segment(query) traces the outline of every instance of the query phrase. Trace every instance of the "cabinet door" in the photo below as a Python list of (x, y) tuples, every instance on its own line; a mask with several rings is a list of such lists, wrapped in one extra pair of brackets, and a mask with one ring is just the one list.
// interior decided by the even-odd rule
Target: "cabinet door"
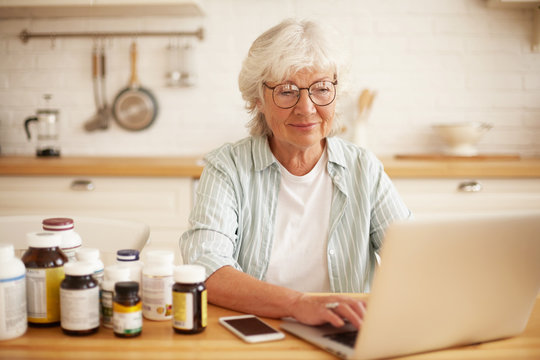
[(154, 230), (164, 230), (183, 231), (188, 225), (188, 217), (192, 205), (191, 186), (192, 180), (188, 178), (92, 177), (87, 178), (81, 177), (20, 177), (0, 176), (0, 215), (17, 215), (30, 214), (54, 216), (76, 216), (74, 215), (138, 220), (146, 223)]
[(540, 179), (478, 179), (474, 180), (458, 179), (393, 179), (394, 183), (404, 200), (416, 217), (437, 216), (452, 214), (484, 214), (506, 212), (540, 212)]

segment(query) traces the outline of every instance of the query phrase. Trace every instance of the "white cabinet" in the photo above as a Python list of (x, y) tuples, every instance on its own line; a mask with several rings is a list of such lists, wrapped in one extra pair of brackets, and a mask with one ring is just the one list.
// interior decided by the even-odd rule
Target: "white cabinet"
[(393, 182), (407, 205), (417, 218), (426, 217), (443, 216), (451, 214), (483, 214), (509, 212), (540, 212), (540, 179), (533, 178), (511, 179), (477, 179), (473, 180), (459, 179), (433, 179), (427, 178), (421, 179), (395, 178)]
[(50, 176), (0, 176), (0, 215), (39, 215), (62, 216), (89, 216), (142, 221), (150, 226), (150, 239), (152, 248), (164, 248), (174, 250), (178, 257), (178, 240), (183, 231), (187, 230), (189, 213), (192, 206), (192, 178), (142, 177), (102, 177), (96, 176), (86, 177)]

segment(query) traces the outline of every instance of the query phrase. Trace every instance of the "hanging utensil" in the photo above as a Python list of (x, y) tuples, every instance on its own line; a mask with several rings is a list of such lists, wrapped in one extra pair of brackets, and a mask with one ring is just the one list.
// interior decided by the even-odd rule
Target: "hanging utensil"
[(96, 114), (89, 120), (84, 124), (85, 131), (92, 131), (100, 129), (106, 129), (108, 126), (108, 120), (104, 116), (102, 109), (102, 103), (100, 94), (99, 75), (99, 70), (100, 66), (99, 62), (100, 58), (99, 50), (97, 45), (94, 45), (92, 52), (92, 76), (93, 88), (94, 100), (96, 108)]
[(135, 40), (131, 45), (130, 53), (131, 61), (131, 78), (128, 86), (119, 92), (115, 99), (112, 110), (115, 119), (120, 126), (128, 130), (136, 131), (145, 129), (153, 123), (156, 117), (158, 108), (156, 100), (152, 93), (148, 90), (140, 85), (137, 73), (137, 46)]
[(106, 60), (105, 47), (103, 44), (101, 48), (100, 59), (100, 67), (101, 79), (100, 83), (101, 87), (101, 106), (100, 111), (102, 118), (102, 129), (107, 129), (109, 125), (109, 119), (111, 115), (111, 111), (108, 105), (107, 99), (106, 84)]

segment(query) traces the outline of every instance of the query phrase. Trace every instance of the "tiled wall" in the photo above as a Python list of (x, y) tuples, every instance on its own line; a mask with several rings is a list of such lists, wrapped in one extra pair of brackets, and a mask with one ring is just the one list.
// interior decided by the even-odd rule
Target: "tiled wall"
[[(506, 10), (487, 8), (485, 0), (333, 0), (201, 0), (205, 16), (198, 18), (179, 17), (22, 19), (0, 21), (0, 144), (2, 154), (33, 154), (34, 144), (27, 141), (23, 128), (24, 119), (44, 106), (43, 94), (52, 93), (51, 106), (60, 110), (63, 155), (195, 155), (204, 153), (222, 144), (246, 136), (245, 124), (248, 119), (237, 87), (237, 76), (243, 59), (254, 37), (284, 18), (294, 16), (328, 22), (341, 32), (351, 60), (349, 78), (351, 85), (349, 95), (342, 98), (343, 119), (350, 129), (356, 114), (354, 104), (361, 90), (367, 88), (378, 91), (368, 121), (368, 146), (379, 155), (441, 151), (442, 144), (430, 127), (435, 123), (479, 120), (491, 123), (494, 127), (481, 141), (478, 148), (485, 153), (518, 153), (524, 155), (540, 155), (540, 53), (531, 52), (533, 14), (530, 10)], [(112, 123), (108, 130), (86, 133), (82, 126), (95, 112), (92, 92), (91, 71), (92, 39), (58, 39), (54, 41), (32, 39), (25, 45), (16, 36), (24, 29), (35, 32), (70, 31), (174, 31), (195, 29), (204, 26), (205, 38), (201, 43), (195, 40), (197, 84), (190, 88), (171, 88), (166, 86), (167, 46), (178, 39), (160, 38), (139, 38), (139, 76), (142, 84), (153, 92), (159, 101), (159, 117), (149, 129), (138, 132), (129, 132)], [(129, 46), (132, 38), (106, 41), (109, 73), (107, 84), (109, 102), (129, 81)]]

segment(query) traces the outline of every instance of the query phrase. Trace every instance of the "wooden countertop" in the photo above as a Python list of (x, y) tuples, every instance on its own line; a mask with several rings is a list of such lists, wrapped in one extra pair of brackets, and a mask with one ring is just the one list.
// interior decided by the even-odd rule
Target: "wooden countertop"
[[(172, 329), (170, 321), (161, 322), (144, 320), (142, 333), (139, 337), (131, 339), (123, 339), (115, 337), (110, 329), (100, 328), (98, 333), (85, 337), (73, 337), (62, 334), (60, 327), (50, 328), (29, 328), (26, 334), (16, 339), (0, 341), (0, 359), (12, 360), (19, 359), (154, 359), (285, 359), (289, 360), (300, 359), (336, 359), (332, 355), (286, 333), (285, 340), (256, 344), (246, 344), (222, 327), (218, 322), (218, 317), (239, 314), (233, 311), (209, 305), (207, 330), (197, 335), (177, 335)], [(399, 359), (480, 359), (540, 359), (540, 297), (538, 297), (525, 331), (518, 336), (497, 341), (471, 345), (405, 357)], [(274, 327), (279, 327), (280, 320), (266, 319)]]
[[(169, 177), (199, 177), (204, 166), (200, 157), (94, 157), (66, 156), (58, 158), (41, 158), (26, 156), (0, 156), (0, 175), (17, 175), (24, 176), (28, 175), (77, 176), (146, 176)], [(380, 157), (389, 176), (393, 178), (420, 178), (424, 177), (441, 178), (455, 177), (459, 178), (478, 177), (489, 178), (540, 177), (540, 158), (503, 159), (497, 158), (473, 158), (467, 159), (445, 158), (417, 159), (389, 157)]]

